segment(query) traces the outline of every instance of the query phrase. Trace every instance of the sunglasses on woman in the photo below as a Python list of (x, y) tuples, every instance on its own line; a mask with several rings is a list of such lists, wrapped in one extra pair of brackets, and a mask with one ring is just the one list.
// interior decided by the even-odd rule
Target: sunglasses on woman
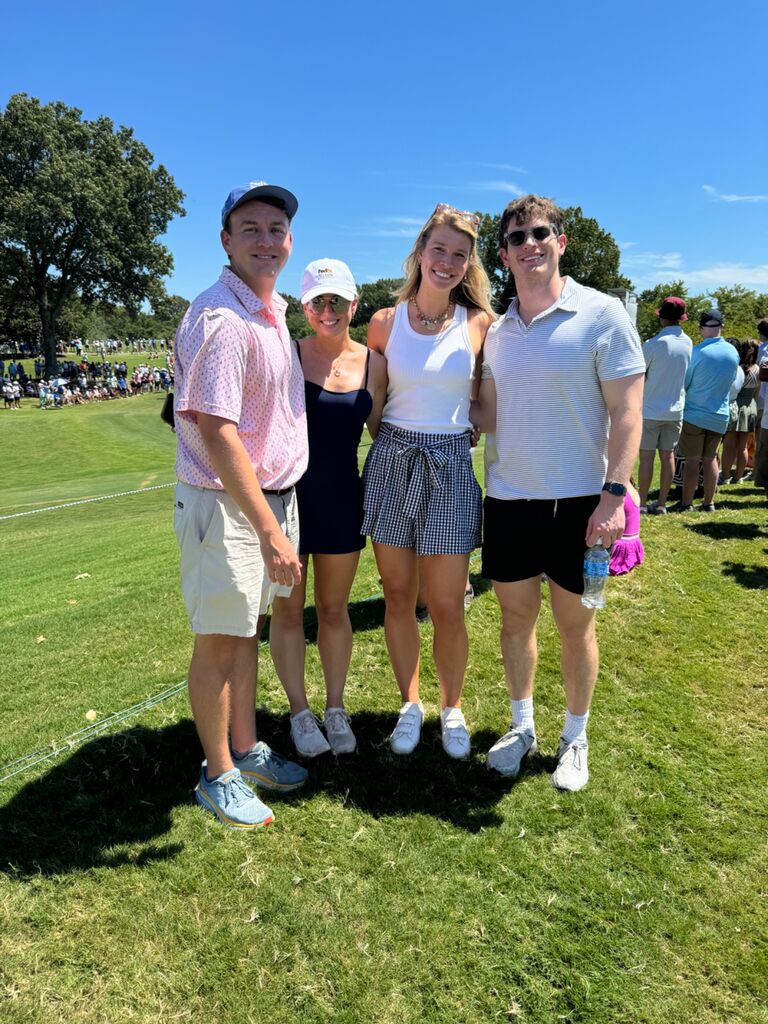
[(520, 247), (525, 243), (529, 235), (536, 241), (543, 241), (547, 239), (552, 235), (558, 236), (558, 231), (554, 225), (542, 225), (527, 230), (519, 229), (507, 232), (504, 236), (505, 243), (513, 247)]
[(332, 295), (330, 296), (317, 296), (311, 299), (309, 303), (315, 313), (319, 314), (323, 312), (327, 304), (333, 313), (346, 313), (352, 302), (338, 295)]

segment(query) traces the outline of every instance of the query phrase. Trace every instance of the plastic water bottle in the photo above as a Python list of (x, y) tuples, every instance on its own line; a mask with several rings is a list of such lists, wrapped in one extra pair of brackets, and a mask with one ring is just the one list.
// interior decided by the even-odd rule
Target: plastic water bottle
[(609, 573), (610, 552), (603, 547), (602, 540), (600, 539), (592, 547), (587, 550), (584, 560), (584, 592), (581, 600), (584, 607), (596, 609), (602, 609), (605, 605), (605, 586)]

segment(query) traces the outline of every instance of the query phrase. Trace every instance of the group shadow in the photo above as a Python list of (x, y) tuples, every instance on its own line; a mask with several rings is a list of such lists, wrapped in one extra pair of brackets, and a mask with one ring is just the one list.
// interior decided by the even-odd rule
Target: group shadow
[(768, 561), (765, 557), (768, 552), (768, 548), (759, 543), (768, 539), (768, 531), (754, 523), (741, 523), (725, 520), (713, 520), (705, 522), (686, 523), (686, 527), (692, 532), (717, 540), (733, 540), (759, 542), (752, 550), (760, 554), (753, 564), (725, 560), (722, 565), (723, 574), (732, 578), (741, 586), (746, 589), (763, 590), (768, 589)]
[[(20, 789), (0, 810), (0, 871), (19, 878), (60, 875), (102, 867), (135, 866), (176, 857), (184, 846), (172, 836), (172, 813), (177, 806), (191, 803), (202, 755), (191, 719), (156, 729), (139, 726), (93, 740)], [(388, 737), (396, 719), (395, 713), (360, 712), (353, 717), (359, 752), (337, 759), (328, 754), (307, 764), (311, 775), (306, 785), (290, 797), (264, 796), (277, 809), (284, 800), (301, 801), (311, 815), (313, 799), (322, 793), (374, 818), (428, 815), (473, 833), (503, 823), (495, 806), (515, 783), (488, 772), (479, 752), (488, 750), (497, 737), (489, 733), (473, 733), (473, 754), (466, 762), (451, 761), (442, 750), (438, 721), (426, 721), (421, 744), (411, 757), (397, 757), (389, 750)], [(288, 715), (258, 710), (259, 735), (279, 752), (291, 757)], [(554, 758), (532, 756), (520, 780), (554, 768)]]

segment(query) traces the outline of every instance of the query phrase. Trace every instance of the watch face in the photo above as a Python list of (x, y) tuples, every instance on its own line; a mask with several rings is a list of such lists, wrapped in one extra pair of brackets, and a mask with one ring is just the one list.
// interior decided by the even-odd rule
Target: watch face
[(624, 497), (627, 490), (625, 486), (616, 482), (606, 482), (601, 490), (606, 491), (614, 496)]

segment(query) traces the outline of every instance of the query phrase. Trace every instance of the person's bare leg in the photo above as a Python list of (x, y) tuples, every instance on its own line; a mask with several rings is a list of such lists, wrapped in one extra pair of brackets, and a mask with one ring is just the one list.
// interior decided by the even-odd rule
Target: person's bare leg
[(396, 547), (375, 543), (373, 547), (384, 590), (386, 606), (385, 615), (385, 638), (392, 667), (403, 701), (419, 702), (419, 634), (414, 612), (418, 587), (417, 561), (414, 549)]
[(701, 461), (700, 457), (686, 457), (683, 475), (681, 504), (685, 506), (693, 503), (694, 496), (697, 488)]
[(724, 480), (731, 478), (734, 462), (737, 457), (737, 436), (735, 431), (728, 431), (723, 440), (721, 461), (720, 464), (720, 471)]
[(286, 598), (275, 598), (272, 605), (272, 615), (270, 625), (270, 651), (275, 670), (289, 701), (291, 715), (295, 715), (308, 707), (305, 685), (305, 641), (303, 623), (308, 557), (301, 556), (302, 576), (300, 583), (294, 585), (290, 596)]
[(666, 507), (666, 504), (672, 484), (674, 475), (674, 455), (673, 451), (659, 451), (660, 463), (660, 478), (659, 497), (657, 503), (658, 507)]
[(567, 707), (572, 715), (585, 715), (589, 710), (599, 667), (598, 647), (595, 631), (595, 611), (582, 605), (580, 596), (569, 592), (550, 581), (552, 611), (561, 641), (561, 664), (566, 694)]
[(343, 707), (343, 695), (352, 653), (352, 628), (349, 616), (349, 597), (359, 560), (359, 552), (336, 555), (313, 555), (315, 605), (318, 618), (318, 647), (325, 680), (327, 707)]
[(459, 707), (468, 657), (468, 642), (465, 620), (464, 598), (469, 560), (468, 555), (435, 555), (418, 557), (419, 572), (426, 594), (426, 600), (434, 627), (433, 656), (441, 690), (441, 707)]
[(640, 505), (647, 505), (648, 495), (652, 481), (655, 450), (640, 450), (639, 457), (638, 488), (640, 501)]
[(230, 676), (230, 736), (231, 748), (236, 751), (243, 752), (250, 750), (257, 741), (255, 711), (258, 671), (258, 647), (266, 615), (258, 618), (256, 636), (251, 639), (251, 644), (239, 647), (236, 655), (234, 668)]
[(537, 658), (536, 626), (541, 604), (541, 577), (537, 576), (519, 582), (505, 583), (494, 581), (493, 585), (502, 614), (501, 649), (506, 681), (510, 699), (521, 700), (532, 697)]
[(743, 477), (747, 469), (748, 457), (748, 444), (749, 432), (740, 431), (736, 433), (736, 466), (735, 479), (739, 482)]
[(232, 720), (232, 741), (238, 750), (250, 749), (255, 742), (255, 700), (258, 659), (258, 637), (245, 638), (212, 634), (196, 636), (188, 677), (189, 699), (197, 730), (208, 765), (208, 777), (220, 775), (233, 767), (230, 750), (230, 717)]
[(708, 504), (713, 503), (717, 486), (718, 472), (718, 464), (717, 457), (713, 456), (710, 460), (706, 458), (702, 459), (703, 477), (704, 481), (703, 486), (703, 504)]

